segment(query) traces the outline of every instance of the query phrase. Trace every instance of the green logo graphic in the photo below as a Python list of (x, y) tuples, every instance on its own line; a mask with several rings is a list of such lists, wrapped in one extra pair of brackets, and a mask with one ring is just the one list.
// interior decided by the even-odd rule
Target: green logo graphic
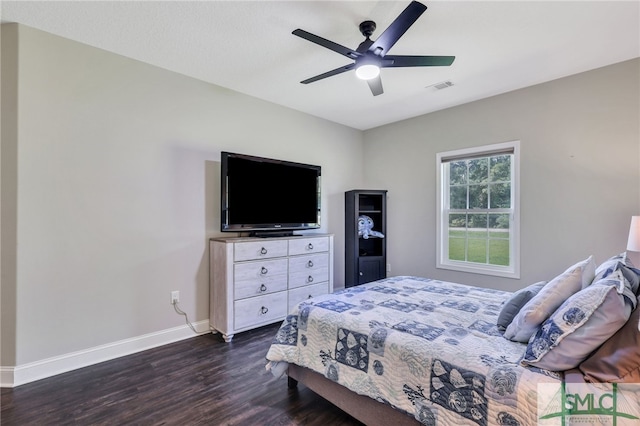
[[(634, 420), (633, 425), (639, 419), (638, 415), (639, 403), (638, 398), (640, 387), (636, 385), (634, 391), (630, 390), (627, 395), (616, 383), (608, 384), (595, 384), (569, 383), (570, 389), (567, 389), (567, 384), (563, 382), (559, 384), (542, 384), (543, 389), (539, 389), (538, 410), (540, 425), (551, 424), (559, 424), (563, 426), (579, 423), (584, 424), (610, 424), (614, 426), (621, 424), (631, 424), (628, 420)], [(543, 421), (555, 418), (555, 422), (547, 423)]]

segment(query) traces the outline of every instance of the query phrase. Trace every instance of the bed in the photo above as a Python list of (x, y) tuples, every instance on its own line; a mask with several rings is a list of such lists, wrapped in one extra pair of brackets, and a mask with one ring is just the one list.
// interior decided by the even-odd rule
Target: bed
[[(596, 270), (593, 258), (572, 266), (551, 282), (538, 285), (538, 291), (523, 302), (522, 291), (514, 293), (418, 277), (402, 276), (385, 279), (314, 298), (297, 305), (282, 323), (267, 354), (267, 368), (277, 377), (288, 375), (290, 388), (299, 380), (324, 397), (366, 424), (537, 425), (545, 410), (539, 410), (540, 389), (549, 389), (550, 400), (568, 377), (583, 384), (585, 375), (577, 367), (570, 369), (573, 375), (551, 369), (539, 359), (539, 351), (532, 355), (532, 344), (549, 339), (548, 321), (540, 324), (530, 342), (517, 342), (504, 337), (504, 327), (498, 327), (498, 318), (505, 314), (506, 306), (518, 298), (518, 309), (511, 308), (514, 322), (530, 301), (551, 288), (556, 288), (558, 279), (565, 289), (567, 277), (577, 282), (576, 294), (592, 283)], [(634, 284), (613, 286), (618, 302), (630, 305), (628, 319), (636, 305), (637, 276)], [(640, 393), (632, 389), (631, 398), (640, 401)], [(561, 302), (556, 310), (573, 309)], [(545, 353), (551, 363), (562, 363)], [(595, 308), (586, 319), (596, 317)]]

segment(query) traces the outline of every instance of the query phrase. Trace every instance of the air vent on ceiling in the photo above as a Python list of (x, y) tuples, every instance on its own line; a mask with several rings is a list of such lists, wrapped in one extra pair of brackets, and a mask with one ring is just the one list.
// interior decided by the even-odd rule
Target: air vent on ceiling
[(428, 88), (432, 88), (435, 90), (440, 90), (445, 89), (454, 85), (454, 84), (452, 81), (448, 80), (446, 81), (440, 82), (426, 87)]

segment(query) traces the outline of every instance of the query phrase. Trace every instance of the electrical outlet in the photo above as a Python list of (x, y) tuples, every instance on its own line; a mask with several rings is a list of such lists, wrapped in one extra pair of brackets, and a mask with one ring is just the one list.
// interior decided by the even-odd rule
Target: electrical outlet
[(179, 303), (179, 291), (172, 291), (171, 294), (171, 304)]
[(387, 263), (386, 268), (387, 272), (391, 272), (391, 264), (389, 263)]

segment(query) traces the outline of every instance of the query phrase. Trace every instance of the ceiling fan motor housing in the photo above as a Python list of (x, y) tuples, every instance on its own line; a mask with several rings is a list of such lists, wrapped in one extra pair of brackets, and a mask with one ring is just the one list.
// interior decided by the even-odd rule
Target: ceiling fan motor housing
[(366, 20), (368, 21), (364, 21), (359, 25), (359, 29), (363, 36), (367, 37), (368, 38), (372, 35), (376, 28), (376, 24), (374, 21)]

